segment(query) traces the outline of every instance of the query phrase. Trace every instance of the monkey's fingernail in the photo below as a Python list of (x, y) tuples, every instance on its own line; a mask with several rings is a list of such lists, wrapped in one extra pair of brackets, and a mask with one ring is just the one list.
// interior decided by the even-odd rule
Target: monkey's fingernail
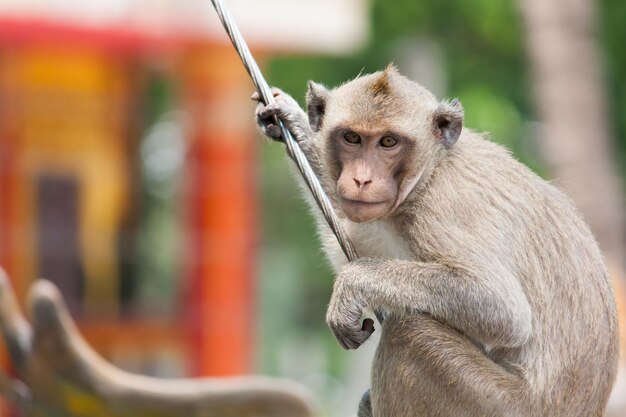
[(259, 93), (255, 91), (251, 96), (251, 100), (258, 101), (260, 97)]

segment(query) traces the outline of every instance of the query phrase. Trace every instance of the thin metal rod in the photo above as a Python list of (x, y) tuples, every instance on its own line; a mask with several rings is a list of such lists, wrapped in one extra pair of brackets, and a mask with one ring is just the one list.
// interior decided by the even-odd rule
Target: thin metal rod
[[(329, 199), (299, 145), (282, 122), (278, 119), (278, 124), (286, 145), (306, 183), (313, 195), (324, 216), (335, 235), (342, 249), (349, 261), (357, 260), (358, 256), (352, 244), (344, 230), (335, 212)], [(275, 101), (272, 93), (238, 28), (225, 6), (221, 0), (211, 0), (224, 27), (262, 99), (265, 104), (271, 104)]]

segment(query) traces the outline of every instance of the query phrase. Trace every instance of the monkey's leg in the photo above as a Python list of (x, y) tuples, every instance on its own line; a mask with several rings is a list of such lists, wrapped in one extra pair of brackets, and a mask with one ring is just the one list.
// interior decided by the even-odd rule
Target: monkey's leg
[(502, 417), (542, 416), (532, 406), (532, 398), (524, 398), (523, 393), (528, 391), (521, 376), (514, 369), (507, 369), (491, 360), (466, 337), (440, 322), (426, 315), (405, 316), (400, 318), (391, 315), (385, 322), (372, 370), (371, 403), (374, 417), (423, 417)]
[(358, 410), (357, 417), (372, 417), (372, 412), (371, 399), (370, 390), (368, 389), (364, 394), (359, 404)]

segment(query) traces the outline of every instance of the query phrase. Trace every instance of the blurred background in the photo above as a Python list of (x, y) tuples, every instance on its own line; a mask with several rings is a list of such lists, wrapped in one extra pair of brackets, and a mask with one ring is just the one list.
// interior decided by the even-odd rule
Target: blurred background
[[(325, 416), (352, 416), (364, 390), (368, 388), (369, 363), (376, 341), (370, 341), (355, 353), (342, 351), (323, 322), (333, 277), (318, 246), (313, 224), (281, 145), (261, 140), (253, 125), (252, 85), (215, 16), (209, 0), (91, 0), (0, 0), (0, 260), (22, 302), (32, 281), (42, 276), (58, 285), (85, 338), (100, 354), (123, 369), (163, 377), (260, 373), (297, 379), (313, 389)], [(624, 183), (626, 170), (626, 2), (620, 0), (444, 0), (440, 1), (326, 0), (232, 0), (227, 2), (269, 81), (303, 102), (307, 79), (332, 86), (395, 62), (403, 73), (443, 97), (458, 97), (465, 107), (466, 126), (491, 133), (491, 139), (512, 149), (516, 157), (569, 192), (592, 226), (606, 256), (619, 299), (625, 294), (626, 242)], [(626, 415), (626, 383), (619, 380), (610, 408), (616, 417)], [(11, 366), (2, 346), (0, 362), (6, 370)]]

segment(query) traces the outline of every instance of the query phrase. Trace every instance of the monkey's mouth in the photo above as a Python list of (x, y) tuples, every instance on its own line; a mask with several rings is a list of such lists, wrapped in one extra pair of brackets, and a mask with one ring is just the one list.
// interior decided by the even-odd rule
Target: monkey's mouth
[(369, 201), (356, 199), (352, 199), (343, 197), (341, 198), (344, 203), (351, 204), (357, 204), (368, 205), (373, 206), (382, 204), (386, 204), (389, 202), (385, 201)]
[(352, 221), (359, 223), (374, 220), (383, 216), (388, 212), (389, 202), (387, 201), (372, 201), (346, 198), (342, 198), (341, 203), (342, 209), (348, 218)]

